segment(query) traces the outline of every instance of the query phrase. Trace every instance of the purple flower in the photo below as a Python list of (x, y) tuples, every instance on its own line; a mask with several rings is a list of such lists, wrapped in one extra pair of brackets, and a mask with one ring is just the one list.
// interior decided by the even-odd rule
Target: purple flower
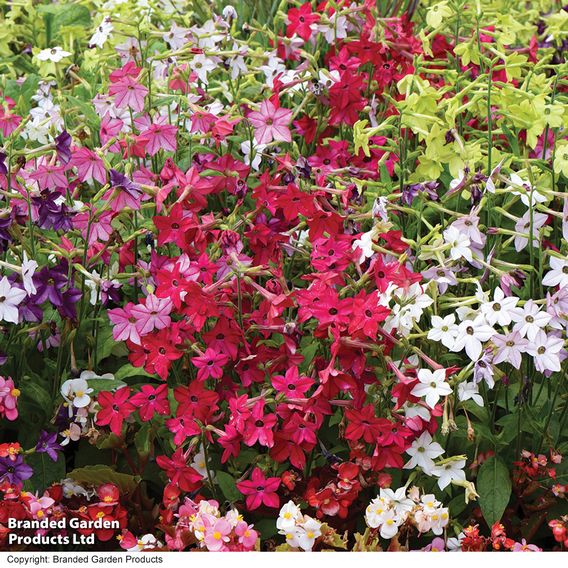
[(33, 278), (37, 292), (34, 298), (37, 304), (41, 304), (47, 300), (54, 306), (61, 306), (63, 303), (63, 293), (62, 289), (67, 285), (67, 267), (62, 265), (52, 268), (44, 267), (40, 272), (35, 274)]
[(1, 152), (0, 153), (0, 174), (7, 175), (8, 171), (6, 164), (5, 166), (6, 154), (2, 152)]
[(110, 169), (110, 178), (111, 190), (105, 194), (104, 198), (109, 199), (115, 190), (120, 190), (118, 195), (113, 203), (114, 210), (119, 210), (128, 207), (134, 210), (140, 209), (140, 203), (143, 193), (139, 186), (124, 175), (113, 169)]
[(47, 453), (48, 455), (54, 462), (58, 460), (58, 454), (57, 452), (62, 450), (62, 448), (57, 442), (57, 433), (49, 433), (46, 431), (42, 431), (40, 435), (35, 449), (37, 453)]
[(29, 465), (25, 464), (22, 455), (17, 455), (15, 459), (0, 457), (0, 480), (7, 480), (12, 485), (19, 485), (25, 480), (30, 478), (33, 474), (33, 470)]
[(57, 155), (59, 159), (63, 164), (67, 164), (71, 160), (72, 154), (70, 149), (72, 138), (67, 131), (63, 130), (55, 139), (56, 143), (56, 149)]

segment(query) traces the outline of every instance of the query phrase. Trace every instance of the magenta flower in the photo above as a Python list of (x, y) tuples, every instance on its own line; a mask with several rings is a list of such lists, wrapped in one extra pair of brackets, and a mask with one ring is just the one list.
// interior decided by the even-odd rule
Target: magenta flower
[(221, 379), (223, 372), (223, 366), (229, 361), (229, 357), (227, 355), (217, 352), (211, 348), (207, 348), (204, 354), (197, 357), (192, 358), (193, 365), (199, 369), (197, 375), (197, 380), (204, 380), (210, 377), (216, 379)]
[(139, 83), (130, 76), (125, 76), (119, 81), (111, 85), (109, 89), (109, 94), (115, 97), (115, 105), (119, 108), (130, 108), (134, 111), (139, 112), (143, 111), (144, 107), (144, 99), (148, 93), (148, 89)]
[(131, 312), (134, 316), (138, 320), (136, 324), (139, 334), (142, 336), (146, 335), (155, 329), (159, 330), (168, 327), (171, 323), (170, 315), (173, 305), (169, 298), (159, 298), (152, 294), (146, 297), (144, 304), (138, 304), (131, 309)]
[(280, 505), (280, 499), (276, 492), (280, 485), (281, 481), (279, 477), (266, 478), (264, 474), (260, 468), (256, 467), (253, 472), (250, 480), (240, 482), (236, 484), (237, 487), (242, 494), (246, 496), (246, 505), (249, 510), (255, 510), (263, 504), (268, 507), (277, 509)]
[(149, 128), (142, 133), (148, 140), (146, 146), (146, 150), (150, 156), (153, 156), (161, 149), (165, 151), (170, 151), (175, 152), (177, 145), (176, 137), (177, 131), (177, 127), (169, 124), (162, 124), (158, 123), (150, 124)]
[(113, 331), (113, 338), (117, 341), (124, 341), (129, 340), (137, 345), (141, 345), (141, 340), (137, 325), (137, 319), (131, 309), (135, 306), (131, 301), (122, 308), (116, 308), (107, 311), (110, 321), (114, 324)]
[(71, 161), (71, 165), (77, 168), (77, 175), (79, 180), (83, 182), (95, 180), (102, 184), (106, 184), (107, 175), (103, 160), (94, 152), (86, 148), (80, 148), (74, 152)]
[(266, 144), (272, 141), (276, 141), (291, 142), (291, 134), (288, 127), (293, 113), (291, 110), (277, 107), (268, 99), (262, 102), (260, 106), (260, 110), (253, 112), (248, 115), (248, 119), (255, 129), (254, 138), (260, 144)]

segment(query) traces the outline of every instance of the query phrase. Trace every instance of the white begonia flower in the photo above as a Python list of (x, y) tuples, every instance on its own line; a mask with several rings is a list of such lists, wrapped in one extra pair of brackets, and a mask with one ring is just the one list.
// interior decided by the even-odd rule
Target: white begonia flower
[(321, 536), (321, 523), (309, 517), (307, 519), (299, 528), (297, 536), (300, 548), (306, 551), (311, 551), (315, 542), (315, 539)]
[(432, 316), (432, 327), (428, 333), (427, 338), (434, 341), (439, 341), (448, 349), (454, 344), (458, 331), (458, 326), (455, 322), (455, 316), (453, 313), (442, 318), (436, 315)]
[(89, 394), (93, 392), (93, 389), (89, 387), (88, 382), (84, 379), (79, 378), (77, 379), (70, 379), (64, 382), (60, 391), (64, 399), (76, 408), (84, 408), (88, 406), (91, 401)]
[(411, 511), (414, 507), (414, 502), (406, 496), (406, 487), (402, 486), (395, 491), (389, 488), (380, 488), (380, 497), (389, 503), (394, 509), (397, 515), (403, 516)]
[(424, 472), (430, 476), (435, 465), (433, 459), (439, 457), (444, 453), (444, 449), (437, 442), (433, 442), (432, 437), (429, 432), (426, 431), (421, 434), (421, 436), (413, 441), (410, 448), (406, 449), (406, 453), (410, 455), (411, 459), (404, 465), (404, 469), (412, 469), (416, 467), (421, 467)]
[(301, 517), (301, 512), (298, 506), (294, 502), (290, 500), (280, 510), (276, 525), (279, 530), (283, 530), (285, 531), (294, 527), (296, 523)]
[(446, 369), (438, 369), (433, 372), (428, 369), (420, 369), (417, 375), (419, 382), (412, 390), (411, 394), (418, 397), (424, 397), (427, 405), (434, 409), (441, 396), (446, 396), (452, 393), (452, 389), (446, 381)]
[(445, 464), (435, 466), (432, 473), (439, 478), (437, 483), (441, 490), (445, 489), (453, 480), (458, 480), (465, 481), (466, 478), (463, 469), (465, 467), (466, 459), (451, 461)]

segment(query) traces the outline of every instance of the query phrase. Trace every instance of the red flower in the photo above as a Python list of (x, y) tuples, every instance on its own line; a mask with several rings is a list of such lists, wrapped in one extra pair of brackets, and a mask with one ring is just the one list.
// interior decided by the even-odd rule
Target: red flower
[(101, 407), (97, 414), (96, 423), (99, 425), (110, 425), (110, 429), (116, 436), (121, 436), (123, 421), (135, 411), (135, 406), (129, 401), (130, 391), (130, 387), (122, 387), (114, 393), (106, 391), (101, 391), (98, 396), (98, 402)]
[(362, 437), (366, 443), (375, 443), (381, 434), (381, 420), (377, 418), (374, 413), (375, 411), (373, 405), (368, 404), (360, 410), (350, 409), (346, 410), (345, 414), (348, 424), (344, 435), (346, 439), (358, 441)]
[(273, 432), (272, 430), (277, 421), (277, 417), (273, 414), (264, 415), (264, 410), (265, 403), (262, 399), (255, 404), (250, 415), (246, 422), (244, 437), (245, 445), (252, 446), (257, 442), (263, 446), (272, 447), (274, 443)]
[(144, 422), (151, 420), (155, 413), (162, 415), (169, 415), (170, 409), (168, 399), (168, 392), (167, 385), (163, 384), (155, 388), (150, 385), (143, 385), (140, 392), (134, 394), (131, 399), (131, 403), (138, 408), (141, 420)]
[(280, 505), (280, 499), (276, 492), (281, 483), (281, 479), (277, 477), (266, 478), (264, 474), (260, 468), (256, 467), (253, 472), (250, 480), (237, 483), (236, 485), (240, 492), (246, 496), (246, 505), (249, 510), (255, 510), (263, 504), (271, 508), (278, 508)]
[(187, 464), (186, 459), (180, 447), (169, 459), (167, 456), (158, 456), (156, 459), (158, 466), (165, 471), (167, 476), (172, 484), (177, 485), (184, 491), (189, 492), (196, 490), (201, 484), (202, 477), (197, 471)]
[(223, 372), (223, 366), (229, 361), (229, 357), (226, 354), (218, 353), (213, 349), (207, 348), (204, 354), (197, 357), (192, 358), (192, 363), (198, 368), (197, 377), (198, 380), (205, 380), (210, 377), (216, 379), (221, 379)]
[(309, 40), (313, 31), (311, 26), (320, 20), (320, 15), (312, 12), (311, 2), (306, 2), (299, 8), (291, 8), (288, 12), (287, 16), (288, 22), (286, 33), (288, 37), (292, 37), (295, 33), (305, 41)]

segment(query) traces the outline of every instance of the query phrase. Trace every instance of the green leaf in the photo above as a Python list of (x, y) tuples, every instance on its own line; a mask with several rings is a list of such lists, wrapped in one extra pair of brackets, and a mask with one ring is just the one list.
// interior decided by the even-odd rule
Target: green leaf
[(508, 504), (511, 495), (512, 485), (508, 469), (504, 463), (500, 458), (493, 456), (488, 459), (481, 465), (478, 476), (476, 485), (479, 496), (479, 503), (484, 517), (489, 527), (500, 520)]
[(110, 483), (116, 485), (122, 493), (132, 494), (136, 488), (140, 481), (140, 477), (121, 473), (116, 471), (110, 467), (105, 465), (94, 465), (76, 469), (69, 473), (68, 477), (80, 483), (96, 486), (106, 483)]
[(114, 375), (116, 380), (122, 380), (126, 378), (138, 376), (143, 377), (154, 377), (157, 375), (148, 373), (141, 367), (135, 367), (130, 364), (126, 364), (121, 367)]
[(229, 474), (223, 471), (218, 471), (214, 474), (216, 475), (216, 480), (224, 495), (228, 501), (233, 502), (237, 501), (242, 498), (241, 492), (237, 489), (235, 479)]
[(88, 379), (88, 386), (93, 389), (91, 396), (95, 395), (102, 391), (112, 391), (120, 388), (127, 385), (123, 381), (110, 379)]
[(59, 454), (58, 460), (54, 462), (47, 454), (43, 453), (35, 453), (25, 457), (25, 461), (34, 471), (33, 476), (24, 482), (24, 489), (31, 492), (42, 492), (52, 484), (58, 482), (65, 477), (66, 470), (65, 467), (65, 460), (63, 455)]

